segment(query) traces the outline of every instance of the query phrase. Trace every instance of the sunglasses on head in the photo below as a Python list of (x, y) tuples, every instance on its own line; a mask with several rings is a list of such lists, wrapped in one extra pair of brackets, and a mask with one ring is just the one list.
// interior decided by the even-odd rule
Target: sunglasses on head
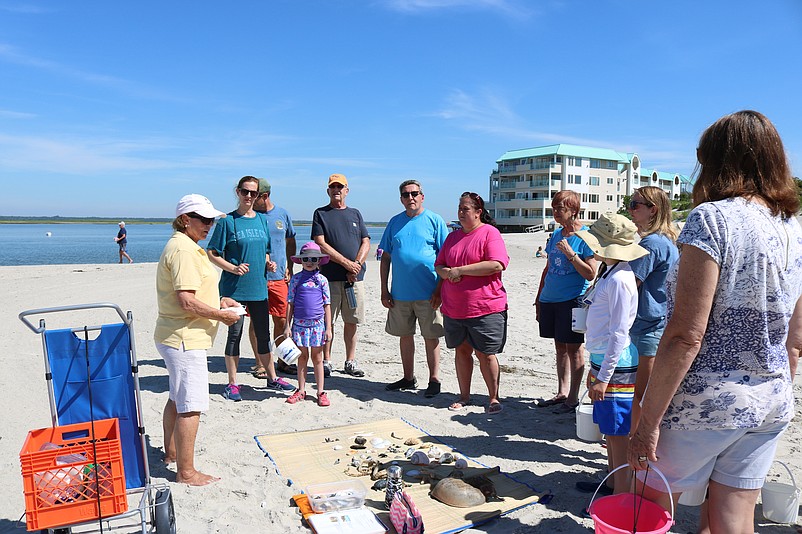
[(192, 212), (188, 213), (187, 212), (187, 216), (191, 218), (196, 219), (200, 221), (205, 225), (209, 225), (213, 223), (214, 222), (214, 218), (210, 218), (204, 217), (196, 213)]
[(629, 204), (628, 205), (629, 209), (633, 210), (637, 209), (638, 205), (643, 205), (650, 208), (653, 207), (653, 204), (634, 200), (630, 200)]
[(319, 261), (319, 257), (315, 257), (317, 256), (313, 257), (303, 257), (301, 258), (302, 262), (307, 262), (316, 263)]
[(259, 196), (259, 192), (255, 190), (251, 190), (240, 188), (238, 190), (240, 195), (244, 197), (250, 197), (248, 196), (255, 198)]
[(403, 192), (401, 193), (401, 197), (407, 199), (411, 197), (415, 198), (423, 193), (420, 191), (411, 191), (409, 192)]
[(479, 209), (484, 209), (484, 203), (481, 197), (476, 193), (467, 191), (462, 193), (461, 198), (468, 197), (472, 199), (477, 205)]

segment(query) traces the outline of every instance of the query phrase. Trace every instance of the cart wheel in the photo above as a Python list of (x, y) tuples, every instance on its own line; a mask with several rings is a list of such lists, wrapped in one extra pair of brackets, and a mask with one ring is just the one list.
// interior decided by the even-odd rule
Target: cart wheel
[(169, 488), (164, 490), (160, 490), (156, 493), (153, 520), (156, 534), (176, 534), (175, 513), (171, 492)]

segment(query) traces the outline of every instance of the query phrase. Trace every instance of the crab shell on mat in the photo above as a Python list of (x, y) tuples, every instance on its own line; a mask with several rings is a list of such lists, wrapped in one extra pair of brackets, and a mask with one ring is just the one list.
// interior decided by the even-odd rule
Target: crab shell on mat
[(421, 442), (421, 440), (415, 437), (410, 437), (412, 438), (409, 438), (404, 441), (404, 445), (410, 446), (419, 445)]
[(478, 489), (472, 486), (459, 478), (448, 477), (437, 482), (430, 494), (435, 499), (449, 506), (461, 508), (468, 508), (478, 506), (486, 502), (484, 494)]

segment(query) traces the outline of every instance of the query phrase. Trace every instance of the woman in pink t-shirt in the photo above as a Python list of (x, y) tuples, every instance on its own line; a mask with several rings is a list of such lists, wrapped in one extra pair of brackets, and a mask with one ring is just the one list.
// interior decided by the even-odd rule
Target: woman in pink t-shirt
[(489, 403), (485, 411), (489, 414), (498, 413), (503, 409), (498, 397), (499, 383), (499, 368), (496, 354), (502, 351), (506, 340), (507, 322), (507, 299), (500, 273), (507, 267), (509, 259), (504, 242), (479, 194), (465, 191), (460, 198), (458, 217), (462, 228), (449, 234), (435, 261), (435, 269), (444, 282), (441, 289), (446, 345), (455, 349), (455, 363), (460, 392), (460, 398), (448, 408), (452, 411), (460, 411), (470, 404), (470, 387), (473, 369), (473, 353), (478, 358), (481, 372), (488, 389)]

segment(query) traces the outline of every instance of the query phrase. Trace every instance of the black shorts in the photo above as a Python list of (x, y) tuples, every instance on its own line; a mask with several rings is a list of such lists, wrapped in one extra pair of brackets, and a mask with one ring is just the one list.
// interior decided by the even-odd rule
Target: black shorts
[(455, 348), (466, 341), (473, 349), (486, 354), (498, 354), (502, 352), (506, 342), (507, 326), (507, 310), (478, 317), (463, 319), (454, 319), (444, 315), (443, 319), (446, 344), (448, 348)]
[(547, 338), (552, 338), (558, 342), (565, 343), (580, 344), (584, 342), (584, 334), (575, 332), (571, 329), (572, 323), (572, 314), (571, 310), (576, 307), (580, 307), (579, 299), (572, 299), (572, 300), (561, 302), (540, 303), (539, 324), (540, 337)]

